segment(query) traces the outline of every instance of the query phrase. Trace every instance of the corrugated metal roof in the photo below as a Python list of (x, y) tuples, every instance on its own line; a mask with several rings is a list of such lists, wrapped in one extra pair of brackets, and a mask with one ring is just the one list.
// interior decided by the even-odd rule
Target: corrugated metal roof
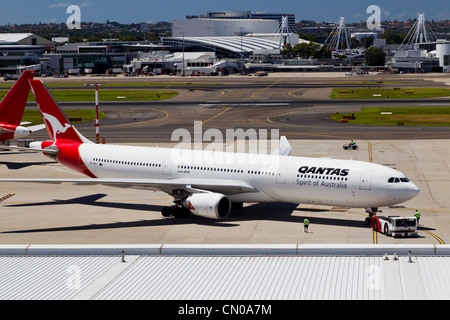
[(116, 257), (36, 257), (11, 256), (7, 257), (0, 257), (0, 281), (1, 285), (0, 294), (0, 299), (5, 300), (5, 299), (12, 300), (18, 299), (23, 300), (38, 300), (70, 299), (120, 259)]
[[(163, 245), (140, 246), (135, 245), (83, 246), (0, 246), (0, 299), (79, 299), (202, 300), (279, 300), (320, 299), (333, 300), (450, 299), (450, 246), (446, 245), (408, 247), (404, 246), (326, 246), (278, 245), (274, 246), (228, 245), (187, 246)], [(123, 263), (121, 255), (122, 249), (129, 253)], [(408, 255), (410, 249), (413, 253), (410, 260)]]
[(381, 268), (381, 258), (371, 257), (141, 257), (138, 261), (97, 294), (94, 299), (204, 300), (287, 300), (310, 299), (383, 299), (382, 291), (376, 286), (371, 286), (367, 280), (368, 268), (373, 267)]

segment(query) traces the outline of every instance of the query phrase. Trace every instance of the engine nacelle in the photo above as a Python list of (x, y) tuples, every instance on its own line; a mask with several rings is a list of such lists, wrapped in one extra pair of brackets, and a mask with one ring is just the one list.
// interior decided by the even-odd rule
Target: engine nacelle
[(231, 203), (229, 199), (224, 195), (216, 193), (196, 193), (183, 200), (182, 205), (185, 208), (189, 210), (192, 214), (203, 217), (208, 218), (221, 220), (225, 219), (229, 216), (231, 209)]

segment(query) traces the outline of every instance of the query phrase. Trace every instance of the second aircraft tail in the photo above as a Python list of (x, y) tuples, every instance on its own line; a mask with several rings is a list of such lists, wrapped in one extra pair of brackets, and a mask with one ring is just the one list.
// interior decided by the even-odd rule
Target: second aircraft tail
[(63, 111), (54, 99), (41, 80), (30, 80), (30, 84), (43, 119), (50, 139), (54, 141), (63, 140), (82, 143), (92, 143), (77, 131)]

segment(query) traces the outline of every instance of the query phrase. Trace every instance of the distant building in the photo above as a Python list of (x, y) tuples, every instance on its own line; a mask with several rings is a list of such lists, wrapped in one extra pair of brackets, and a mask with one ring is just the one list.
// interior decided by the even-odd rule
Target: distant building
[(205, 15), (193, 16), (189, 16), (184, 20), (175, 20), (172, 24), (172, 36), (175, 37), (206, 37), (232, 36), (238, 36), (250, 33), (273, 33), (281, 25), (283, 17), (286, 16), (288, 21), (289, 31), (294, 33), (295, 29), (295, 14), (289, 14), (243, 11), (219, 11), (217, 12), (209, 12)]
[(0, 33), (0, 75), (20, 73), (24, 68), (33, 68), (34, 65), (38, 70), (41, 58), (42, 59), (45, 52), (51, 50), (56, 46), (53, 42), (31, 33)]

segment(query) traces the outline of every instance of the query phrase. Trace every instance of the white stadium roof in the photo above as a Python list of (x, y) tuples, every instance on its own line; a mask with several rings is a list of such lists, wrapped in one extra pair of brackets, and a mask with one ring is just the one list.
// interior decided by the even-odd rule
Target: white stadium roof
[(34, 245), (0, 246), (0, 276), (2, 284), (0, 300), (23, 299), (67, 299), (120, 300), (125, 299), (154, 300), (296, 300), (301, 299), (354, 300), (427, 299), (450, 300), (450, 245), (418, 245), (414, 246), (400, 245), (294, 245), (110, 245), (50, 246)]
[[(241, 50), (244, 53), (253, 52), (257, 50), (272, 49), (278, 49), (279, 45), (279, 42), (272, 40), (254, 37), (250, 37), (242, 36), (244, 37), (235, 36), (233, 37), (185, 37), (184, 40), (186, 45), (191, 44), (196, 44), (220, 49), (237, 54), (241, 53)], [(169, 40), (173, 42), (178, 42), (181, 46), (183, 42), (183, 37), (173, 37), (171, 38), (165, 38), (165, 40)]]

